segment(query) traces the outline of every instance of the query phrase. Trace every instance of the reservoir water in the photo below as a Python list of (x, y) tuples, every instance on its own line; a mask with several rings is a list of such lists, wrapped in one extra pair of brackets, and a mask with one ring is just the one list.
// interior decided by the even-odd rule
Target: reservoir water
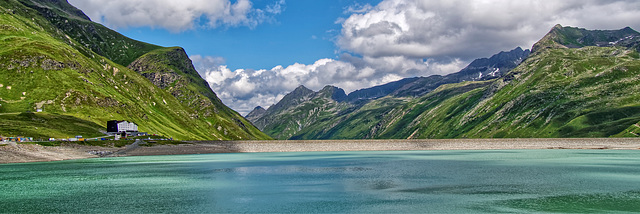
[(8, 164), (0, 165), (0, 212), (7, 213), (186, 213), (290, 213), (426, 213), (567, 212), (640, 212), (640, 151), (619, 150), (486, 150), (482, 151), (396, 151), (360, 152), (252, 153), (104, 158), (40, 163)]

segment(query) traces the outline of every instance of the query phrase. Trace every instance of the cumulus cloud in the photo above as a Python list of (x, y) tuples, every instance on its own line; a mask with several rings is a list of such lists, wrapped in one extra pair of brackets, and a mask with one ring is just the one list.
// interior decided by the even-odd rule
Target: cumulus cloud
[(262, 22), (270, 20), (270, 16), (281, 13), (284, 8), (284, 0), (278, 1), (264, 9), (259, 9), (253, 8), (253, 3), (248, 0), (238, 0), (233, 3), (229, 0), (183, 0), (179, 1), (171, 0), (111, 0), (107, 1), (101, 0), (69, 0), (70, 3), (81, 9), (94, 21), (102, 23), (112, 28), (121, 28), (147, 26), (160, 28), (164, 28), (173, 32), (178, 32), (198, 27), (243, 26), (254, 27)]
[(414, 60), (399, 56), (378, 58), (364, 57), (356, 57), (346, 54), (337, 59), (321, 59), (309, 65), (297, 63), (286, 67), (279, 66), (269, 69), (254, 70), (250, 69), (241, 69), (231, 70), (225, 65), (219, 64), (220, 59), (215, 57), (191, 56), (192, 61), (203, 77), (226, 105), (245, 115), (258, 105), (266, 108), (276, 103), (285, 95), (300, 85), (304, 85), (309, 88), (316, 91), (327, 85), (334, 85), (342, 88), (347, 92), (399, 80), (405, 77), (414, 76), (422, 76), (429, 73), (434, 74), (444, 74), (454, 72), (464, 67), (466, 63), (458, 59), (430, 60)]
[[(368, 8), (366, 13), (354, 13), (348, 18), (339, 20), (342, 25), (342, 31), (337, 43), (342, 50), (366, 56), (375, 57), (401, 56), (413, 58), (424, 58), (444, 56), (458, 57), (467, 60), (493, 54), (499, 51), (511, 49), (518, 46), (529, 47), (540, 38), (554, 25), (558, 24), (596, 29), (619, 29), (627, 26), (640, 27), (637, 21), (640, 17), (640, 2), (616, 0), (609, 1), (597, 0), (529, 1), (497, 0), (476, 1), (460, 0), (385, 0), (373, 8)], [(357, 11), (352, 8), (347, 11)]]

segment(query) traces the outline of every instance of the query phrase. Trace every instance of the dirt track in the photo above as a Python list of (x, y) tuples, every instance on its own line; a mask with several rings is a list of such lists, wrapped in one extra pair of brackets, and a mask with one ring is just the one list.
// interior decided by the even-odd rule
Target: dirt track
[(119, 148), (110, 148), (86, 146), (74, 145), (69, 145), (54, 147), (50, 147), (31, 144), (8, 144), (6, 145), (0, 145), (0, 163), (16, 163), (29, 162), (52, 161), (72, 159), (79, 159), (100, 157), (98, 155), (94, 155), (88, 152), (97, 151), (114, 151)]
[(0, 163), (31, 162), (89, 158), (100, 157), (95, 152), (112, 153), (122, 156), (166, 155), (189, 154), (222, 153), (261, 152), (293, 152), (316, 151), (365, 151), (388, 150), (469, 150), (524, 149), (622, 149), (633, 150), (640, 149), (640, 138), (585, 138), (583, 139), (466, 139), (410, 140), (351, 140), (299, 141), (192, 141), (187, 144), (175, 145), (164, 145), (149, 147), (141, 146), (134, 149), (113, 148), (67, 145), (56, 147), (47, 147), (36, 145), (27, 145), (21, 144), (0, 146)]

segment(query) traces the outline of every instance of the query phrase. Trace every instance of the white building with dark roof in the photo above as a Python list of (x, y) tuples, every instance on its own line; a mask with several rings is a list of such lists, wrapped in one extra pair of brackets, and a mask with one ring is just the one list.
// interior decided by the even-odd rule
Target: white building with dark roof
[(113, 120), (107, 122), (107, 132), (119, 133), (122, 132), (138, 132), (138, 127), (135, 123), (126, 121), (121, 121)]

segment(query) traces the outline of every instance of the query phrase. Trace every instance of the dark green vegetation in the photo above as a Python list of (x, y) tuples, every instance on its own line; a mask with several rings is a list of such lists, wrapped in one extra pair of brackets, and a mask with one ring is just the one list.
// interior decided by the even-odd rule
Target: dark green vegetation
[[(196, 73), (183, 48), (165, 48), (129, 39), (99, 24), (91, 22), (83, 13), (62, 0), (33, 1), (29, 0), (9, 0), (0, 2), (0, 81), (0, 117), (6, 118), (0, 122), (0, 135), (38, 137), (101, 136), (107, 120), (128, 120), (138, 124), (140, 131), (160, 134), (182, 140), (208, 140), (265, 139), (269, 138), (235, 112), (223, 105), (206, 83)], [(172, 74), (172, 79), (158, 82), (144, 74)], [(40, 110), (44, 112), (19, 114), (23, 112), (35, 112)], [(126, 67), (131, 66), (135, 71)]]
[[(637, 137), (640, 132), (640, 55), (637, 50), (640, 39), (640, 33), (628, 28), (612, 31), (591, 31), (578, 28), (564, 27), (557, 25), (534, 46), (534, 50), (529, 57), (507, 73), (480, 81), (443, 81), (449, 77), (436, 76), (424, 78), (418, 83), (409, 83), (386, 96), (358, 104), (348, 103), (338, 110), (324, 111), (322, 107), (344, 105), (338, 101), (328, 102), (302, 102), (301, 106), (313, 105), (306, 110), (299, 107), (293, 107), (281, 113), (280, 118), (286, 118), (290, 115), (297, 120), (280, 121), (279, 124), (298, 124), (298, 130), (283, 138), (301, 139), (422, 138), (520, 138), (543, 137)], [(269, 134), (282, 132), (283, 127), (265, 125), (263, 130)], [(301, 113), (293, 114), (289, 112), (301, 112), (324, 117), (307, 117), (306, 121), (317, 121), (311, 124), (305, 124)], [(271, 135), (276, 139), (284, 136)]]
[(95, 57), (96, 54), (103, 56), (120, 65), (128, 65), (139, 57), (148, 52), (162, 47), (134, 40), (124, 36), (100, 24), (92, 22), (83, 12), (71, 5), (65, 0), (18, 0), (24, 5), (35, 10), (55, 27), (63, 32), (67, 36), (74, 40), (75, 44), (69, 42), (70, 45), (75, 46), (79, 45), (92, 51), (78, 50), (88, 57)]

